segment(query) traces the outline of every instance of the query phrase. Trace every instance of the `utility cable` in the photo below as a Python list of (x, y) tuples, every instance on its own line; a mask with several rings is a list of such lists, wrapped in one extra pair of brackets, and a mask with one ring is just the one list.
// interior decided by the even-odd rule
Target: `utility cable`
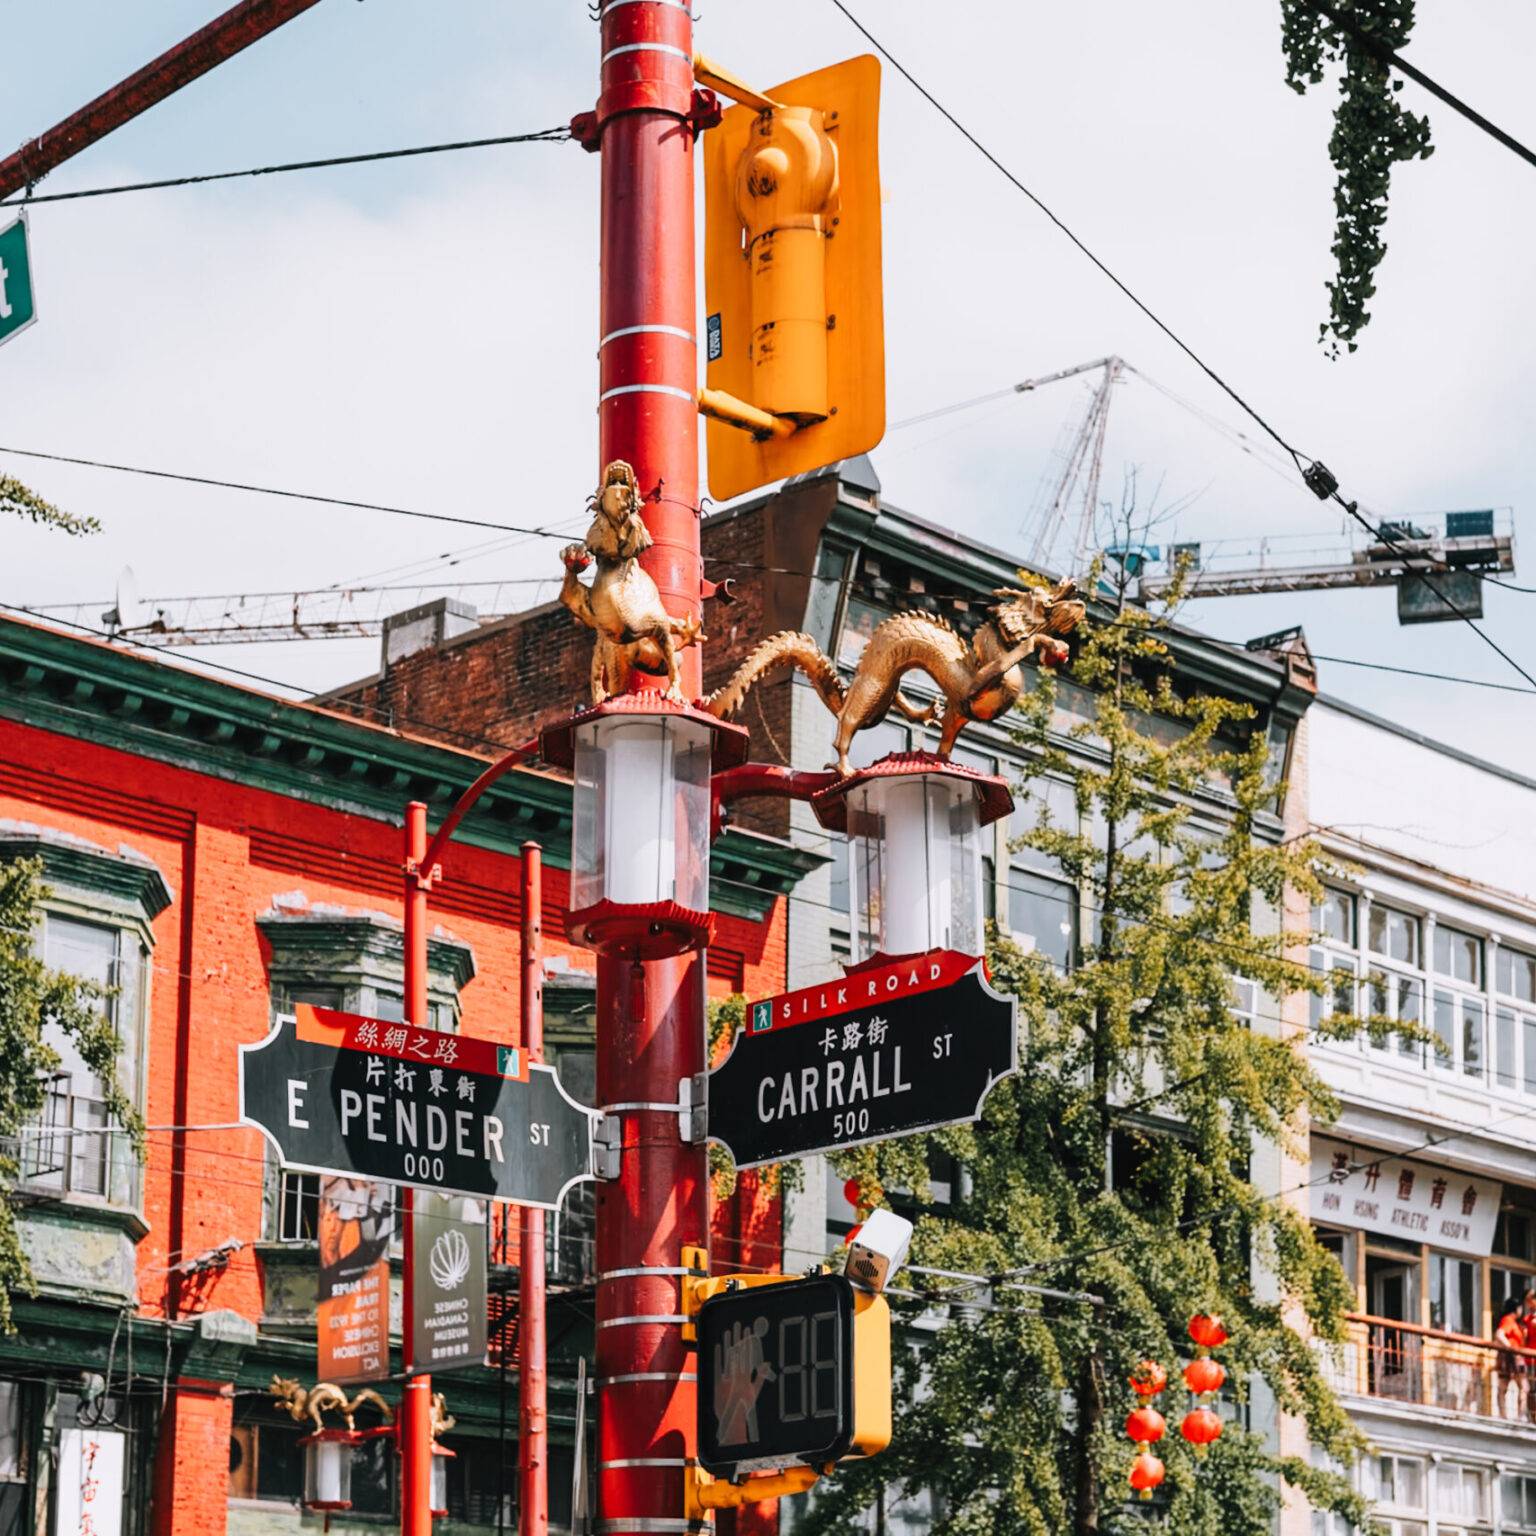
[(1112, 270), (1072, 229), (889, 51), (852, 12), (844, 0), (830, 1), (871, 45), (964, 139), (1047, 218), (1110, 282), (1290, 457), (1304, 482), (1319, 500), (1333, 500), (1388, 549), (1409, 561), (1409, 573), (1422, 582), (1531, 686), (1536, 687), (1536, 675), (1532, 675), (1486, 632), (1478, 623), (1425, 573), (1412, 567), (1412, 557), (1360, 512), (1356, 503), (1340, 494), (1338, 480), (1322, 461), (1303, 455)]
[(1386, 43), (1357, 25), (1353, 19), (1320, 0), (1300, 0), (1306, 8), (1324, 17), (1377, 59), (1392, 66), (1528, 163), (1536, 167), (1536, 153), (1491, 122), (1475, 109), (1411, 64)]
[(194, 185), (213, 182), (384, 161), (473, 149), (537, 142), (557, 143), (571, 140), (570, 130), (564, 126), (523, 134), (435, 144), (296, 162), (283, 163), (238, 170), (19, 197), (0, 202), (0, 207), (27, 207), (32, 205)]
[(346, 508), (483, 528), (560, 540), (570, 536), (542, 527), (534, 528), (434, 512), (220, 479), (5, 446), (0, 446), (0, 453), (29, 458), (211, 487), (241, 491)]

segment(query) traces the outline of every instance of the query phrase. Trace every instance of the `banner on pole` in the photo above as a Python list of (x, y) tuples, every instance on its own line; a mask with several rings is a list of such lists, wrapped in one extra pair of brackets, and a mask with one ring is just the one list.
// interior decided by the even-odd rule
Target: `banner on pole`
[(487, 1205), (482, 1201), (419, 1190), (413, 1191), (408, 1241), (411, 1250), (410, 1289), (404, 1321), (404, 1369), (434, 1374), (485, 1365), (487, 1350)]
[(380, 1380), (389, 1376), (389, 1245), (393, 1227), (393, 1204), (390, 1186), (359, 1179), (327, 1176), (321, 1180), (318, 1219), (319, 1272), (317, 1310), (319, 1380), (339, 1384)]

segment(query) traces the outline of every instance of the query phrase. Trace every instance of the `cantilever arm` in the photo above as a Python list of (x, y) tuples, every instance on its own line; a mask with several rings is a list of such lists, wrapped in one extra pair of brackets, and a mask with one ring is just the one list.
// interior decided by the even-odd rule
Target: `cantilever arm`
[(537, 755), (538, 741), (534, 739), (513, 750), (484, 770), (454, 806), (433, 837), (420, 864), (413, 871), (418, 881), (431, 882), (433, 870), (446, 844), (464, 817), (486, 790), (514, 767)]
[(774, 764), (747, 763), (713, 775), (711, 781), (711, 839), (718, 837), (721, 832), (723, 807), (738, 798), (756, 795), (808, 801), (814, 794), (839, 782), (839, 775), (832, 771), (805, 771)]

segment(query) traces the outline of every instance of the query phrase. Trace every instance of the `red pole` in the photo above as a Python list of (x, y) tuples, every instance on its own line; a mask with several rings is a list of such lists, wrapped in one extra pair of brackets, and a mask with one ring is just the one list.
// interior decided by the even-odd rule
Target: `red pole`
[(25, 143), (0, 163), (0, 198), (7, 197), (35, 182), (82, 150), (316, 4), (318, 0), (244, 0), (40, 136)]
[[(520, 1331), (519, 1348), (520, 1434), (520, 1536), (548, 1536), (547, 1363), (545, 1247), (545, 1211), (526, 1207), (520, 1209)], [(523, 1042), (531, 1062), (543, 1059), (542, 960), (542, 877), (540, 845), (531, 841), (522, 845), (521, 1009)]]
[[(427, 883), (432, 872), (422, 867), (426, 849), (426, 804), (413, 801), (406, 806), (404, 829), (404, 1022), (425, 1027), (428, 1019)], [(399, 1450), (401, 1466), (400, 1511), (400, 1536), (430, 1536), (432, 1525), (430, 1506), (432, 1450), (430, 1375), (416, 1375), (406, 1382), (399, 1420)], [(403, 1269), (404, 1308), (408, 1319), (412, 1303), (413, 1266), (412, 1201), (410, 1188), (403, 1190), (406, 1221)]]
[[(642, 558), (670, 613), (680, 618), (700, 611), (694, 202), (693, 47), (689, 0), (604, 0), (601, 16), (601, 91), (597, 112), (601, 165), (600, 465), (622, 458), (635, 467), (654, 543)], [(616, 1110), (622, 1126), (620, 1177), (598, 1185), (596, 1263), (599, 1513), (605, 1536), (682, 1528), (684, 1470), (694, 1451), (695, 1371), (681, 1338), (681, 1248), (708, 1242), (705, 1149), (681, 1141), (678, 1114), (655, 1107)], [(696, 954), (643, 964), (599, 957), (597, 979), (597, 1078), (599, 1106), (676, 1103), (679, 1083), (705, 1067), (705, 956)], [(696, 646), (680, 654), (683, 692), (697, 695), (703, 670)]]

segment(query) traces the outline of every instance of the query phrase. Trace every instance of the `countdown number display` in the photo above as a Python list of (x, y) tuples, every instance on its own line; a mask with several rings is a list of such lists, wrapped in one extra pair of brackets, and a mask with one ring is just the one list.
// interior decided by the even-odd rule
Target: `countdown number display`
[(855, 1299), (852, 1285), (842, 1276), (829, 1274), (721, 1294), (705, 1302), (698, 1313), (699, 1463), (709, 1472), (726, 1476), (801, 1463), (817, 1465), (841, 1459), (854, 1447), (856, 1432), (854, 1351)]

